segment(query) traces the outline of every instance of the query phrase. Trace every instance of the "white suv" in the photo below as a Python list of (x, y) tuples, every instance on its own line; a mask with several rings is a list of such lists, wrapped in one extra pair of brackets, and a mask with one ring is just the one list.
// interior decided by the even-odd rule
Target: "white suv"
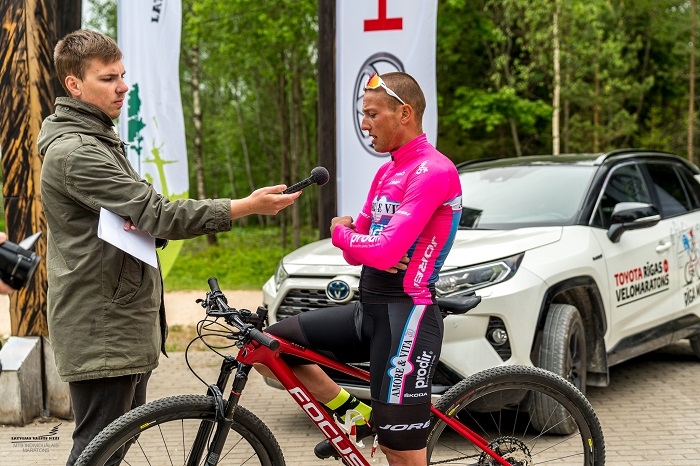
[[(610, 366), (687, 337), (700, 358), (700, 185), (698, 168), (676, 155), (644, 150), (622, 150), (603, 154), (525, 157), (469, 162), (458, 165), (463, 189), (463, 214), (453, 247), (442, 269), (436, 289), (439, 298), (474, 291), (483, 301), (467, 314), (447, 316), (442, 353), (433, 384), (435, 396), (475, 371), (503, 364), (535, 365), (556, 372), (585, 392), (585, 386), (607, 386)], [(283, 258), (275, 274), (264, 286), (263, 293), (271, 322), (308, 310), (338, 305), (357, 299), (360, 268), (345, 264), (340, 252), (326, 239), (304, 246)], [(368, 391), (356, 381), (336, 379), (356, 395), (368, 398)]]

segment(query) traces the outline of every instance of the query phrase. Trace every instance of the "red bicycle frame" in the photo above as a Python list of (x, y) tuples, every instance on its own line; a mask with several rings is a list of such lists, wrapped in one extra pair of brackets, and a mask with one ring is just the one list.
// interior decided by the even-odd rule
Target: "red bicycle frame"
[[(255, 341), (251, 341), (243, 345), (237, 356), (237, 360), (245, 365), (261, 364), (267, 367), (318, 428), (336, 447), (338, 451), (349, 465), (360, 466), (371, 466), (351, 441), (338, 426), (333, 418), (311, 394), (295, 375), (290, 367), (279, 357), (282, 353), (302, 358), (309, 361), (338, 371), (365, 381), (369, 381), (369, 372), (328, 358), (312, 350), (291, 343), (281, 338), (272, 337), (280, 342), (279, 349), (273, 350)], [(503, 466), (512, 466), (508, 462), (488, 447), (488, 442), (455, 418), (451, 418), (431, 406), (432, 414), (443, 421), (454, 430), (467, 439)]]

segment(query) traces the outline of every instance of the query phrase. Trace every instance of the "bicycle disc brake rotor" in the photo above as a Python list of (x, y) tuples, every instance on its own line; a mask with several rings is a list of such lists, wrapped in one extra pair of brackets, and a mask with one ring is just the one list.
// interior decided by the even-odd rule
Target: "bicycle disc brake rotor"
[[(508, 436), (497, 438), (487, 446), (509, 463), (515, 466), (533, 466), (530, 450), (525, 443), (516, 438)], [(494, 459), (484, 452), (482, 452), (477, 466), (494, 466), (498, 464)]]

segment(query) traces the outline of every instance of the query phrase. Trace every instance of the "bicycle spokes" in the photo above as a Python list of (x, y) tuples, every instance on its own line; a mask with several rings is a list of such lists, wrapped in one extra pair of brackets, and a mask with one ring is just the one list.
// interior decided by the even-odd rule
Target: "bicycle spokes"
[[(501, 376), (478, 377), (471, 381), (466, 380), (451, 389), (436, 405), (441, 412), (459, 422), (452, 427), (439, 418), (429, 440), (429, 464), (493, 466), (500, 463), (484, 451), (491, 450), (511, 465), (529, 466), (542, 464), (571, 466), (604, 464), (604, 448), (602, 432), (592, 408), (583, 395), (563, 379), (536, 368), (519, 368), (512, 366), (500, 368)], [(467, 441), (463, 432), (457, 433), (463, 428), (477, 435), (487, 443), (486, 448), (479, 448), (479, 442)]]

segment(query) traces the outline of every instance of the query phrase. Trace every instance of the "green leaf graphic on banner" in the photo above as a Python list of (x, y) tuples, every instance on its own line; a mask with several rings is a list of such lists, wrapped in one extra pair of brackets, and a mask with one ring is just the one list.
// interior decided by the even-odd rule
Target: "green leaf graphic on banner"
[(142, 148), (143, 137), (140, 132), (146, 127), (140, 115), (141, 107), (141, 101), (139, 93), (139, 86), (136, 82), (129, 93), (128, 104), (128, 130), (127, 141), (136, 152), (140, 159)]
[[(134, 150), (139, 161), (137, 171), (141, 173), (142, 154), (144, 137), (142, 133), (146, 127), (141, 114), (141, 101), (138, 83), (134, 83), (128, 97), (128, 131), (127, 140), (129, 144), (129, 150)], [(146, 158), (142, 163), (153, 163), (157, 168), (161, 188), (161, 194), (171, 200), (188, 198), (188, 191), (181, 193), (170, 193), (164, 169), (164, 165), (180, 162), (176, 160), (165, 160), (161, 155), (161, 149), (164, 144), (154, 139), (152, 143), (151, 158)], [(182, 241), (170, 241), (165, 249), (158, 250), (163, 279), (167, 276), (175, 261), (182, 247)], [(153, 184), (153, 177), (148, 174), (141, 174), (149, 183)], [(157, 120), (154, 116), (153, 123), (157, 129)]]

